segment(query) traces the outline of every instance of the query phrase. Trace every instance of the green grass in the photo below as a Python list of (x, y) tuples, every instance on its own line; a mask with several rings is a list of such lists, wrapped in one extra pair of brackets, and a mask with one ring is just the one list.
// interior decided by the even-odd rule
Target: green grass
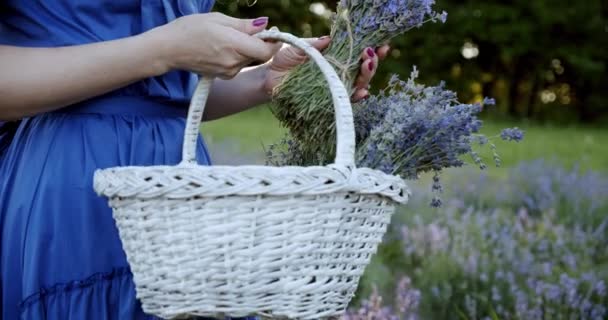
[[(562, 127), (527, 123), (486, 121), (484, 125), (483, 133), (489, 136), (497, 135), (503, 128), (517, 126), (526, 131), (526, 137), (524, 141), (519, 143), (507, 143), (496, 139), (498, 150), (503, 160), (504, 166), (509, 166), (524, 160), (543, 158), (555, 161), (569, 167), (578, 163), (583, 169), (608, 170), (608, 149), (603, 144), (608, 138), (608, 128)], [(209, 144), (230, 143), (240, 152), (244, 153), (261, 155), (263, 147), (275, 142), (284, 136), (285, 130), (273, 116), (267, 107), (260, 107), (232, 116), (203, 124), (202, 131)], [(491, 153), (487, 150), (481, 153), (488, 164), (492, 163)]]
[(286, 131), (274, 117), (268, 107), (262, 106), (241, 113), (217, 120), (203, 123), (201, 130), (208, 144), (213, 144), (218, 143), (223, 144), (227, 143), (236, 148), (239, 152), (251, 154), (262, 154), (263, 148), (277, 141), (284, 136)]
[[(526, 160), (543, 158), (549, 160), (554, 160), (568, 167), (578, 164), (581, 168), (599, 170), (608, 170), (608, 149), (603, 144), (608, 138), (608, 129), (602, 128), (574, 127), (575, 126), (565, 127), (524, 123), (501, 123), (486, 121), (482, 130), (483, 133), (489, 136), (498, 134), (503, 128), (517, 126), (523, 129), (526, 133), (524, 141), (518, 143), (506, 142), (496, 139), (498, 150), (504, 164), (508, 166)], [(486, 153), (487, 161), (491, 162), (490, 154)]]

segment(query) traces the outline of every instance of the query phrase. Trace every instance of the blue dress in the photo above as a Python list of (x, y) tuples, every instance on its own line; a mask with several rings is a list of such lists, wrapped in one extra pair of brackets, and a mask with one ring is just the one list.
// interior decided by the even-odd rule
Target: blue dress
[[(186, 72), (173, 72), (163, 76), (145, 80), (96, 98), (53, 112), (24, 119), (19, 123), (0, 123), (0, 279), (1, 319), (54, 319), (58, 320), (137, 319), (155, 319), (143, 313), (137, 300), (131, 273), (107, 201), (94, 193), (92, 179), (94, 170), (113, 166), (177, 164), (180, 160), (187, 104), (197, 81), (197, 76)], [(209, 11), (214, 3), (209, 0), (0, 0), (0, 44), (34, 47), (68, 46), (116, 39), (138, 34), (184, 15)], [(202, 164), (209, 164), (209, 157), (201, 138), (197, 160)], [(31, 88), (34, 95), (39, 88)]]

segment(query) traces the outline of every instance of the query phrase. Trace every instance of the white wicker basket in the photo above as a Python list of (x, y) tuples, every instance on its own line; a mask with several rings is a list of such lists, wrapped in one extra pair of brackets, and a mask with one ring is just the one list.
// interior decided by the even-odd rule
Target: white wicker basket
[(337, 152), (335, 164), (323, 167), (201, 166), (194, 161), (199, 128), (211, 80), (201, 80), (191, 103), (186, 126), (182, 163), (176, 166), (130, 167), (113, 168), (96, 171), (93, 185), (98, 194), (108, 197), (124, 248), (133, 273), (137, 294), (145, 312), (166, 318), (194, 315), (220, 318), (253, 315), (277, 319), (321, 319), (341, 316), (353, 296), (360, 277), (380, 243), (397, 203), (406, 203), (409, 196), (407, 186), (401, 178), (366, 168), (354, 168), (355, 138), (352, 111), (347, 92), (334, 70), (318, 51), (304, 41), (286, 33), (270, 30), (258, 34), (259, 38), (280, 40), (301, 48), (319, 65), (329, 83), (335, 105), (337, 132)]

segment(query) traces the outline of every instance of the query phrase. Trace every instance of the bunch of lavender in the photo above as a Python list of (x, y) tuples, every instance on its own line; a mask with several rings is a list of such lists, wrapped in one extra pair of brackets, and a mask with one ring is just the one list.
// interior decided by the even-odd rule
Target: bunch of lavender
[[(416, 179), (422, 173), (431, 171), (435, 173), (433, 186), (433, 190), (438, 195), (442, 190), (439, 179), (439, 174), (443, 169), (461, 166), (465, 163), (462, 156), (468, 154), (476, 165), (483, 170), (487, 165), (473, 148), (474, 144), (489, 145), (493, 152), (495, 165), (500, 166), (501, 161), (491, 140), (496, 137), (487, 137), (478, 133), (482, 123), (476, 116), (481, 110), (483, 104), (494, 104), (493, 99), (485, 99), (482, 104), (463, 104), (458, 101), (456, 93), (446, 89), (443, 83), (436, 86), (424, 86), (415, 82), (418, 73), (415, 67), (408, 81), (401, 81), (394, 75), (387, 88), (365, 102), (355, 110), (355, 124), (359, 141), (356, 156), (358, 166), (378, 169), (387, 173), (399, 175), (406, 179)], [(510, 128), (502, 131), (500, 137), (507, 141), (520, 141), (523, 137), (523, 132), (517, 128)], [(433, 206), (440, 206), (441, 202), (437, 196), (432, 202)]]
[(420, 300), (420, 291), (412, 288), (410, 279), (404, 276), (399, 282), (395, 291), (394, 307), (384, 305), (382, 297), (379, 295), (378, 291), (375, 287), (370, 297), (362, 302), (361, 306), (357, 309), (353, 308), (349, 309), (342, 318), (342, 320), (413, 320), (418, 319), (417, 311)]
[[(437, 86), (424, 86), (415, 82), (419, 74), (415, 68), (408, 81), (401, 81), (395, 75), (390, 81), (387, 88), (355, 107), (355, 125), (357, 140), (357, 145), (355, 158), (357, 166), (371, 168), (412, 180), (417, 179), (422, 172), (435, 172), (432, 188), (436, 195), (431, 204), (436, 207), (442, 205), (439, 195), (442, 191), (440, 180), (440, 173), (443, 169), (461, 166), (465, 163), (462, 157), (469, 154), (474, 163), (482, 169), (486, 169), (486, 164), (473, 148), (474, 144), (487, 145), (492, 149), (495, 165), (500, 166), (501, 160), (492, 141), (495, 137), (487, 137), (478, 133), (482, 123), (476, 116), (481, 110), (482, 104), (463, 104), (459, 102), (455, 93), (445, 88), (443, 82)], [(319, 165), (329, 160), (324, 152), (310, 153), (305, 145), (294, 140), (285, 139), (282, 143), (283, 149), (273, 145), (268, 155), (270, 164), (278, 165)], [(523, 137), (523, 132), (517, 128), (502, 130), (500, 137), (507, 141), (520, 141)], [(492, 99), (485, 99), (484, 104), (493, 104)]]
[[(334, 65), (347, 88), (352, 88), (359, 70), (360, 53), (367, 47), (376, 47), (387, 42), (392, 38), (413, 28), (422, 26), (426, 21), (446, 21), (447, 14), (433, 11), (434, 0), (343, 0), (339, 2), (337, 12), (334, 16), (331, 34), (333, 41), (324, 52), (327, 59)], [(335, 132), (332, 100), (323, 75), (313, 63), (308, 62), (290, 72), (274, 93), (275, 104), (272, 108), (274, 114), (287, 128), (306, 154), (316, 156), (322, 154), (324, 158), (331, 159), (335, 151)]]

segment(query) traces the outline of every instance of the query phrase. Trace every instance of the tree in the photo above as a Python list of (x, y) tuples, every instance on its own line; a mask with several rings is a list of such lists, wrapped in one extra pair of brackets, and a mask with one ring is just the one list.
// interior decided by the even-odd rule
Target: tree
[[(598, 122), (608, 117), (608, 11), (608, 2), (599, 0), (573, 2), (568, 0), (512, 0), (439, 0), (435, 8), (449, 12), (448, 22), (444, 24), (427, 24), (400, 37), (393, 42), (394, 50), (391, 58), (384, 63), (376, 80), (377, 85), (385, 82), (391, 72), (406, 75), (415, 64), (420, 69), (422, 82), (435, 83), (442, 79), (466, 101), (475, 101), (487, 96), (496, 97), (501, 111), (513, 117), (560, 121), (573, 119), (588, 122)], [(322, 5), (333, 9), (338, 1), (273, 0), (260, 0), (254, 6), (225, 0), (218, 4), (219, 9), (229, 14), (244, 17), (269, 16), (271, 24), (298, 35), (307, 37), (328, 33), (328, 18), (313, 13), (314, 6)]]

